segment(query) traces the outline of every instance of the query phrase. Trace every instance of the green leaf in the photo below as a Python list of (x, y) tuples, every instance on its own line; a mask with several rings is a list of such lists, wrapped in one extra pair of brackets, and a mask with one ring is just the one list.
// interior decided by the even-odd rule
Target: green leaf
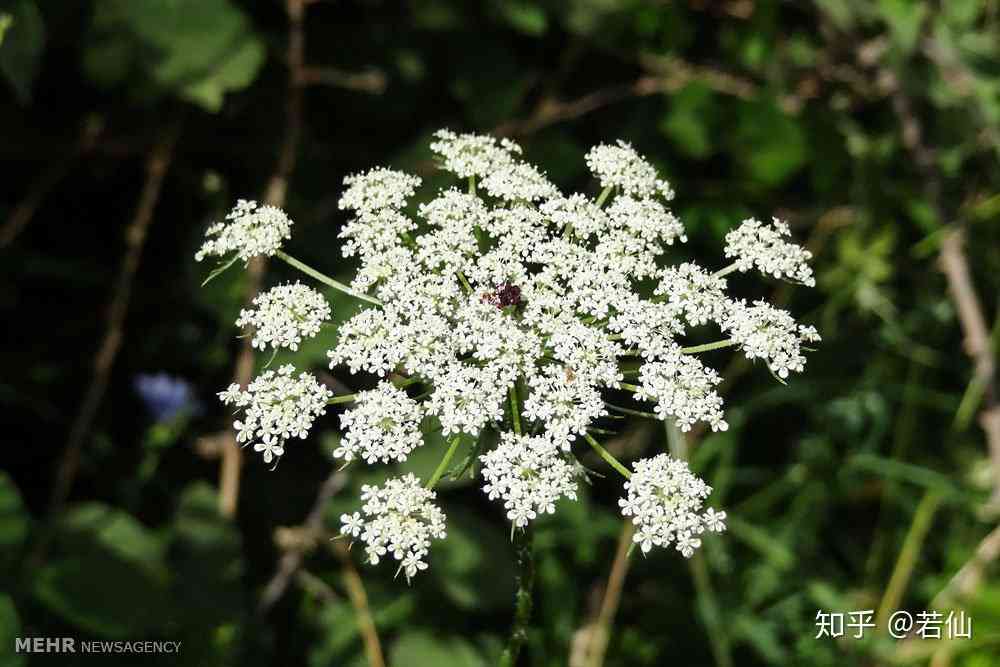
[(510, 26), (519, 31), (530, 36), (540, 36), (546, 32), (548, 24), (546, 14), (542, 8), (530, 2), (512, 0), (499, 3), (499, 9), (504, 19)]
[(214, 112), (220, 110), (225, 92), (244, 89), (254, 80), (264, 60), (264, 47), (245, 15), (228, 0), (148, 0), (139, 4), (128, 0), (100, 0), (94, 12), (90, 35), (84, 54), (84, 67), (90, 77), (104, 86), (129, 86), (140, 96), (174, 95)]
[(171, 527), (168, 555), (168, 563), (172, 574), (171, 599), (173, 611), (184, 619), (182, 634), (187, 659), (200, 664), (225, 664), (231, 662), (236, 645), (234, 635), (225, 631), (228, 627), (238, 624), (249, 600), (243, 589), (244, 566), (241, 535), (235, 524), (219, 515), (217, 491), (206, 482), (196, 482), (185, 489)]
[(31, 101), (33, 83), (38, 73), (41, 58), (45, 44), (45, 27), (40, 12), (33, 0), (19, 0), (9, 9), (2, 14), (4, 21), (4, 28), (0, 33), (0, 71), (14, 89), (15, 97), (23, 105)]
[(404, 634), (395, 642), (390, 653), (390, 664), (394, 667), (438, 667), (447, 665), (447, 667), (485, 667), (486, 663), (482, 656), (477, 653), (473, 646), (463, 639), (456, 637), (437, 638), (425, 632), (412, 631)]
[(732, 137), (731, 149), (737, 161), (751, 178), (766, 186), (779, 186), (805, 163), (808, 148), (805, 134), (797, 120), (784, 114), (773, 102), (766, 100), (742, 105), (737, 127)]
[(670, 109), (660, 122), (660, 128), (682, 151), (695, 158), (705, 158), (713, 152), (712, 140), (715, 135), (712, 128), (715, 105), (712, 92), (705, 84), (693, 83), (686, 86), (672, 97)]
[(21, 635), (21, 623), (13, 599), (8, 595), (0, 593), (0, 667), (20, 667), (26, 663), (26, 656), (16, 654), (13, 650), (15, 639)]
[(915, 48), (928, 8), (927, 3), (908, 0), (879, 0), (878, 7), (883, 18), (889, 27), (893, 42), (898, 49), (905, 54), (911, 53)]
[(23, 544), (28, 532), (30, 524), (30, 518), (25, 509), (20, 495), (17, 488), (8, 474), (0, 471), (0, 555), (0, 565), (6, 564), (9, 557), (15, 555)]
[(169, 555), (170, 567), (176, 578), (174, 588), (179, 608), (202, 619), (206, 623), (220, 623), (238, 615), (243, 600), (241, 580), (244, 572), (241, 535), (236, 526), (219, 514), (216, 490), (206, 482), (197, 482), (184, 490), (172, 528)]
[(466, 510), (455, 507), (445, 507), (448, 518), (448, 538), (435, 544), (431, 556), (435, 563), (440, 564), (440, 568), (434, 572), (439, 581), (438, 585), (450, 600), (462, 609), (505, 609), (513, 600), (515, 571), (511, 547), (508, 536)]
[(164, 561), (164, 542), (126, 513), (99, 503), (87, 503), (71, 509), (59, 524), (55, 544), (57, 552), (64, 554), (36, 573), (33, 591), (38, 602), (56, 615), (88, 632), (109, 637), (133, 637), (162, 629), (169, 618), (169, 604), (167, 596), (167, 571)]

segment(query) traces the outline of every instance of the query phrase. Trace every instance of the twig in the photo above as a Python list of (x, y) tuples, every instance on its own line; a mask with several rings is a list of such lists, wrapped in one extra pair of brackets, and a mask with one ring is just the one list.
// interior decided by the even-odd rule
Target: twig
[(323, 517), (327, 504), (347, 484), (347, 474), (341, 471), (333, 471), (321, 486), (311, 509), (297, 532), (307, 538), (294, 543), (286, 544), (274, 575), (265, 587), (258, 605), (258, 613), (264, 614), (279, 600), (286, 590), (292, 578), (300, 568), (305, 555), (315, 544), (317, 537), (322, 531)]
[(663, 90), (660, 79), (652, 76), (643, 76), (631, 84), (617, 85), (597, 90), (570, 101), (562, 101), (550, 96), (542, 97), (531, 116), (523, 120), (504, 123), (494, 129), (494, 133), (503, 136), (527, 135), (559, 122), (576, 119), (591, 112), (631, 97), (639, 97), (654, 94)]
[[(176, 122), (150, 152), (146, 164), (146, 177), (132, 221), (126, 230), (126, 254), (112, 290), (105, 332), (93, 363), (93, 375), (72, 425), (66, 447), (61, 455), (49, 503), (50, 523), (57, 517), (68, 497), (79, 468), (82, 448), (86, 442), (96, 415), (107, 389), (112, 368), (124, 336), (124, 325), (130, 300), (133, 281), (141, 260), (142, 252), (167, 170), (171, 162), (180, 127)], [(41, 559), (48, 542), (44, 532), (34, 555), (36, 561)]]
[(967, 258), (963, 250), (964, 234), (962, 228), (955, 228), (942, 239), (939, 259), (941, 268), (946, 277), (951, 298), (955, 306), (964, 336), (964, 349), (975, 365), (973, 381), (983, 387), (982, 404), (979, 422), (985, 434), (994, 475), (993, 493), (989, 505), (994, 508), (1000, 506), (1000, 406), (997, 402), (995, 387), (995, 361), (991, 346), (991, 337), (982, 308), (973, 284)]
[(628, 568), (628, 555), (634, 531), (632, 521), (626, 520), (623, 525), (616, 551), (596, 619), (585, 627), (585, 654), (580, 664), (589, 667), (602, 667), (604, 660), (614, 618), (620, 605), (621, 597)]
[(515, 667), (520, 653), (527, 639), (533, 604), (532, 596), (534, 583), (535, 567), (533, 549), (533, 530), (530, 524), (522, 529), (514, 531), (514, 547), (517, 566), (515, 604), (515, 614), (507, 644), (498, 663), (502, 667)]
[[(302, 125), (303, 90), (304, 80), (305, 35), (303, 23), (305, 2), (301, 0), (286, 0), (286, 10), (289, 22), (288, 32), (287, 62), (289, 69), (286, 99), (286, 112), (284, 134), (275, 169), (267, 184), (264, 199), (270, 205), (281, 207), (285, 204), (288, 181), (294, 166)], [(238, 503), (242, 456), (234, 434), (229, 431), (221, 448), (219, 508), (222, 515), (226, 517), (235, 516)], [(243, 338), (235, 366), (233, 381), (241, 386), (245, 386), (250, 382), (254, 364), (254, 352), (249, 338)], [(244, 302), (249, 303), (256, 297), (260, 289), (267, 264), (263, 258), (254, 258), (247, 267), (246, 288), (244, 294)]]
[(340, 598), (330, 585), (320, 578), (305, 569), (300, 569), (295, 577), (297, 584), (308, 594), (316, 597), (326, 603), (331, 604), (338, 602)]
[(970, 597), (977, 589), (984, 577), (985, 571), (988, 566), (1000, 558), (1000, 525), (991, 531), (979, 544), (970, 560), (964, 564), (943, 589), (935, 596), (930, 604), (929, 609), (942, 609)]
[(355, 567), (346, 547), (342, 541), (331, 542), (331, 548), (341, 561), (343, 566), (343, 581), (354, 609), (357, 620), (359, 633), (362, 637), (368, 662), (370, 667), (386, 667), (377, 630), (370, 608), (363, 582)]
[(302, 82), (306, 85), (326, 85), (376, 94), (381, 94), (387, 86), (386, 76), (380, 69), (372, 67), (360, 72), (351, 72), (328, 66), (311, 66), (304, 69)]

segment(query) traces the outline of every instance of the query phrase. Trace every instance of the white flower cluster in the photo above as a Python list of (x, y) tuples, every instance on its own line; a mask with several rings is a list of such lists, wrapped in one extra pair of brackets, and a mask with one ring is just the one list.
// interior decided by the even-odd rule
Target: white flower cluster
[(728, 316), (720, 323), (722, 330), (728, 332), (736, 343), (740, 345), (748, 359), (764, 359), (773, 373), (780, 378), (787, 378), (790, 371), (800, 372), (804, 370), (805, 358), (801, 352), (803, 342), (818, 342), (821, 338), (813, 326), (798, 325), (787, 311), (775, 308), (761, 299), (749, 307), (743, 300), (731, 302)]
[(346, 411), (341, 417), (341, 425), (345, 432), (338, 448), (333, 452), (333, 456), (348, 462), (357, 457), (369, 464), (378, 462), (405, 461), (411, 451), (422, 444), (420, 425), (423, 413), (419, 404), (408, 396), (405, 391), (387, 382), (381, 382), (376, 389), (358, 393), (356, 397), (357, 407)]
[(731, 231), (726, 235), (725, 256), (735, 258), (739, 271), (747, 271), (755, 267), (762, 273), (780, 279), (782, 278), (811, 287), (815, 285), (815, 280), (808, 262), (812, 257), (812, 253), (785, 239), (791, 236), (791, 232), (787, 224), (774, 217), (771, 226), (752, 218), (744, 221), (740, 227)]
[(564, 496), (576, 500), (576, 468), (559, 452), (559, 447), (549, 437), (517, 435), (511, 432), (503, 432), (501, 436), (501, 442), (495, 449), (480, 457), (484, 464), (482, 474), (485, 482), (484, 489), (490, 499), (502, 499), (509, 518), (515, 527), (523, 527), (542, 513), (555, 513), (555, 501)]
[[(339, 327), (337, 344), (328, 353), (330, 365), (384, 378), (375, 390), (361, 392), (341, 420), (346, 433), (334, 456), (348, 462), (358, 457), (368, 463), (402, 461), (421, 443), (420, 423), (434, 417), (452, 441), (430, 486), (447, 470), (461, 434), (473, 437), (485, 428), (501, 432), (499, 446), (481, 454), (486, 494), (501, 501), (514, 527), (523, 527), (540, 514), (553, 511), (557, 498), (575, 497), (578, 448), (596, 444), (586, 430), (615, 406), (605, 402), (609, 391), (631, 391), (639, 401), (653, 401), (655, 415), (688, 430), (701, 421), (715, 430), (726, 430), (719, 375), (695, 354), (733, 345), (751, 359), (762, 359), (779, 379), (804, 369), (804, 344), (819, 340), (817, 332), (763, 301), (748, 303), (728, 296), (726, 274), (755, 268), (768, 275), (813, 285), (808, 252), (789, 241), (787, 225), (749, 220), (727, 236), (725, 254), (735, 261), (715, 272), (692, 262), (672, 264), (663, 256), (669, 247), (687, 241), (683, 225), (667, 206), (675, 193), (651, 165), (626, 142), (595, 147), (585, 156), (588, 167), (603, 189), (599, 196), (564, 195), (541, 171), (521, 159), (522, 149), (510, 140), (441, 130), (431, 145), (442, 166), (463, 181), (411, 208), (421, 179), (382, 167), (346, 178), (340, 206), (353, 217), (342, 229), (343, 253), (360, 261), (351, 289), (378, 299)], [(622, 511), (634, 520), (642, 549), (673, 544), (689, 556), (704, 530), (721, 530), (723, 514), (699, 509), (710, 490), (681, 463), (662, 455), (636, 463)], [(344, 532), (365, 542), (372, 563), (390, 551), (409, 577), (422, 569), (431, 538), (443, 536), (443, 514), (430, 503), (435, 496), (410, 476), (365, 491), (363, 514), (344, 515)], [(304, 435), (325, 404), (327, 393), (315, 380), (295, 379), (284, 369), (263, 374), (246, 394), (231, 388), (223, 399), (249, 409), (247, 419), (237, 423), (241, 441), (260, 440), (265, 456), (278, 456), (286, 438)], [(240, 321), (256, 327), (255, 345), (295, 345), (329, 315), (318, 302), (287, 290), (244, 312)], [(275, 250), (288, 233), (284, 215), (241, 201), (227, 226), (214, 226), (200, 255), (236, 252), (241, 257)], [(694, 328), (710, 325), (726, 338), (703, 346), (687, 342)], [(408, 377), (426, 390), (414, 398), (384, 379), (392, 372)], [(637, 373), (637, 384), (626, 384), (626, 374)]]
[(671, 544), (687, 558), (702, 544), (699, 535), (706, 531), (721, 532), (725, 530), (726, 513), (709, 508), (702, 513), (703, 502), (713, 490), (705, 482), (690, 472), (687, 463), (664, 453), (648, 459), (637, 461), (634, 466), (634, 472), (624, 486), (628, 495), (619, 501), (622, 513), (631, 518), (636, 529), (632, 539), (646, 554), (653, 546), (666, 547)]
[(243, 419), (234, 422), (238, 442), (245, 446), (252, 443), (255, 451), (262, 452), (265, 463), (269, 463), (283, 455), (285, 443), (292, 438), (305, 439), (315, 420), (324, 413), (332, 393), (307, 372), (294, 376), (295, 368), (290, 365), (285, 365), (276, 370), (266, 371), (251, 382), (245, 391), (235, 382), (218, 395), (226, 405), (233, 405), (244, 413)]
[(591, 171), (600, 181), (602, 187), (617, 188), (624, 194), (644, 197), (659, 194), (669, 201), (675, 196), (668, 182), (658, 178), (657, 170), (634, 150), (629, 143), (619, 140), (614, 146), (603, 144), (593, 147), (586, 156), (586, 162)]
[(639, 391), (635, 392), (638, 398), (656, 400), (655, 413), (662, 419), (672, 415), (681, 430), (686, 432), (699, 420), (709, 424), (713, 431), (725, 431), (729, 427), (723, 417), (722, 400), (714, 388), (722, 381), (717, 372), (703, 364), (695, 357), (682, 354), (676, 345), (670, 352), (661, 355), (660, 360), (648, 362), (641, 367)]
[(321, 327), (331, 317), (331, 310), (323, 295), (311, 288), (297, 282), (293, 284), (278, 285), (254, 298), (251, 308), (241, 310), (236, 326), (240, 328), (250, 328), (254, 330), (252, 347), (263, 350), (268, 346), (279, 348), (283, 347), (295, 351), (303, 339), (317, 335)]
[(240, 199), (226, 218), (226, 222), (217, 222), (210, 226), (206, 232), (207, 238), (195, 256), (196, 261), (200, 261), (209, 256), (223, 257), (233, 254), (245, 262), (259, 255), (274, 255), (280, 248), (284, 240), (289, 239), (292, 222), (282, 210), (273, 206), (258, 206), (257, 202)]
[(360, 513), (343, 514), (341, 533), (352, 538), (359, 538), (364, 543), (368, 561), (372, 564), (378, 564), (387, 553), (399, 562), (399, 570), (409, 579), (428, 566), (424, 559), (428, 552), (432, 539), (445, 539), (445, 514), (432, 502), (437, 498), (435, 493), (422, 487), (419, 480), (410, 473), (399, 478), (391, 478), (381, 487), (363, 485), (361, 499), (364, 504)]

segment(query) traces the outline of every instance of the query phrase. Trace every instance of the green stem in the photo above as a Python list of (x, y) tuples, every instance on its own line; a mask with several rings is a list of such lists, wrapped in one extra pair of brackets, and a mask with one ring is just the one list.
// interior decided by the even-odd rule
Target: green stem
[(603, 205), (606, 200), (611, 193), (613, 187), (609, 186), (603, 189), (596, 200), (595, 204), (599, 209)]
[(457, 276), (463, 288), (467, 294), (471, 294), (473, 290), (467, 279), (461, 271), (457, 272)]
[(513, 427), (515, 434), (520, 435), (522, 434), (521, 426), (517, 391), (515, 382), (509, 389), (509, 396)]
[(721, 609), (715, 594), (707, 564), (703, 554), (699, 550), (689, 561), (689, 565), (695, 586), (697, 598), (697, 606), (709, 638), (711, 650), (717, 667), (732, 667), (733, 661), (730, 649), (730, 644), (723, 620)]
[(712, 278), (718, 278), (723, 277), (737, 270), (738, 265), (735, 261), (734, 263), (729, 265), (713, 274)]
[(656, 419), (660, 418), (656, 414), (649, 412), (636, 410), (619, 406), (606, 402), (605, 401), (604, 405), (613, 411), (628, 415), (646, 418), (652, 418)]
[(736, 344), (736, 341), (732, 339), (725, 339), (727, 340), (718, 341), (701, 345), (689, 347), (683, 347), (680, 351), (685, 354), (692, 354), (719, 349), (732, 346)]
[(520, 530), (515, 531), (513, 539), (517, 569), (515, 601), (515, 613), (508, 641), (498, 663), (502, 667), (515, 667), (521, 650), (527, 639), (533, 604), (532, 595), (535, 571), (533, 551), (533, 530), (530, 524)]
[[(696, 607), (703, 623), (709, 639), (710, 648), (717, 667), (732, 667), (733, 663), (729, 638), (724, 621), (723, 612), (714, 590), (708, 565), (703, 553), (699, 549), (688, 562), (696, 593)], [(671, 455), (682, 460), (688, 460), (688, 443), (684, 435), (673, 421), (663, 423)]]
[(921, 555), (924, 542), (931, 527), (934, 515), (943, 500), (937, 491), (927, 491), (918, 505), (909, 529), (906, 535), (897, 560), (883, 596), (876, 616), (878, 627), (884, 627), (892, 610), (897, 609), (900, 605), (914, 569)]
[(432, 490), (443, 475), (457, 450), (460, 439), (460, 435), (455, 435), (449, 443), (449, 446), (443, 458), (428, 481), (425, 485), (425, 489)]
[[(353, 401), (357, 400), (358, 393), (352, 393), (333, 397), (327, 401), (327, 405), (333, 405), (353, 402)], [(393, 381), (394, 386), (401, 389), (422, 381), (420, 379), (413, 377), (408, 378), (404, 378), (398, 381)]]
[(629, 391), (636, 392), (640, 391), (640, 387), (636, 385), (628, 383), (620, 383), (620, 387)]
[(590, 434), (585, 432), (583, 436), (593, 449), (610, 465), (627, 479), (631, 477), (631, 472), (609, 452), (594, 439)]
[(302, 262), (280, 250), (276, 252), (276, 256), (295, 268), (315, 279), (331, 287), (361, 300), (377, 305), (382, 305), (381, 301), (375, 298), (359, 292), (340, 282), (316, 270)]
[(470, 175), (468, 178), (468, 193), (471, 195), (476, 195), (476, 184), (474, 175)]

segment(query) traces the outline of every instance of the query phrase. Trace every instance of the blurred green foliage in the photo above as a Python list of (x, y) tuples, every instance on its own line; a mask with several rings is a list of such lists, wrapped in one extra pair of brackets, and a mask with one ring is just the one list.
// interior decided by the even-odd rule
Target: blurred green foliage
[[(958, 316), (936, 261), (947, 233), (961, 227), (974, 283), (994, 333), (1000, 287), (1000, 4), (993, 0), (817, 0), (797, 3), (759, 0), (485, 0), (310, 2), (305, 14), (306, 58), (317, 77), (306, 90), (302, 135), (286, 208), (297, 222), (292, 254), (347, 276), (335, 234), (345, 218), (335, 205), (342, 176), (381, 163), (419, 172), (431, 189), (446, 183), (433, 172), (426, 140), (437, 127), (513, 133), (556, 183), (592, 192), (581, 155), (597, 141), (629, 140), (671, 179), (691, 241), (674, 255), (714, 263), (724, 234), (746, 216), (783, 216), (816, 255), (817, 290), (747, 284), (745, 297), (768, 295), (819, 328), (825, 339), (802, 374), (783, 384), (716, 351), (706, 358), (728, 372), (729, 432), (689, 438), (691, 465), (715, 487), (714, 504), (728, 509), (732, 527), (689, 563), (672, 553), (633, 554), (610, 634), (604, 665), (831, 665), (942, 664), (971, 667), (1000, 664), (1000, 589), (987, 562), (980, 585), (960, 601), (974, 618), (974, 640), (900, 642), (872, 631), (864, 641), (816, 639), (815, 612), (881, 608), (894, 575), (903, 576), (898, 607), (925, 610), (997, 523), (987, 504), (995, 483), (976, 416), (991, 392), (975, 383)], [(0, 3), (4, 181), (0, 210), (0, 304), (4, 317), (0, 410), (6, 442), (0, 493), (0, 665), (47, 664), (12, 652), (15, 635), (182, 640), (180, 656), (148, 656), (145, 665), (364, 665), (367, 656), (350, 573), (359, 571), (386, 661), (396, 667), (494, 665), (510, 621), (514, 568), (505, 520), (469, 479), (446, 479), (441, 491), (450, 537), (432, 550), (431, 569), (410, 586), (316, 539), (277, 605), (262, 614), (257, 605), (281, 558), (279, 527), (301, 525), (331, 469), (338, 419), (327, 417), (324, 434), (293, 449), (274, 473), (252, 460), (243, 466), (238, 518), (227, 521), (217, 511), (218, 460), (204, 457), (228, 420), (213, 394), (228, 383), (238, 342), (232, 325), (241, 304), (246, 276), (232, 269), (202, 289), (205, 268), (190, 259), (206, 222), (223, 214), (236, 197), (256, 198), (273, 171), (287, 109), (287, 19), (281, 3), (240, 0), (16, 0)], [(523, 665), (588, 665), (579, 653), (598, 614), (620, 532), (616, 480), (596, 478), (579, 499), (538, 523), (536, 611)], [(135, 282), (121, 350), (67, 510), (51, 524), (45, 514), (55, 466), (87, 382), (149, 150), (179, 118), (184, 123)], [(203, 409), (156, 424), (132, 389), (134, 375), (164, 369), (193, 383)], [(662, 429), (619, 419), (609, 446), (626, 459), (669, 448)], [(339, 514), (354, 506), (361, 484), (381, 480), (387, 471), (351, 466), (345, 485), (322, 510), (321, 527), (335, 532)], [(277, 360), (323, 370), (328, 338)], [(444, 442), (434, 433), (405, 466), (416, 472), (432, 469)], [(330, 293), (338, 322), (359, 307)], [(909, 574), (901, 570), (904, 539), (918, 555)], [(930, 523), (926, 536), (912, 529), (919, 506)], [(284, 267), (272, 266), (267, 282), (291, 277)], [(335, 380), (355, 388), (371, 380), (344, 375)], [(40, 541), (48, 545), (41, 563), (31, 557)], [(30, 222), (9, 226), (28, 205)]]

